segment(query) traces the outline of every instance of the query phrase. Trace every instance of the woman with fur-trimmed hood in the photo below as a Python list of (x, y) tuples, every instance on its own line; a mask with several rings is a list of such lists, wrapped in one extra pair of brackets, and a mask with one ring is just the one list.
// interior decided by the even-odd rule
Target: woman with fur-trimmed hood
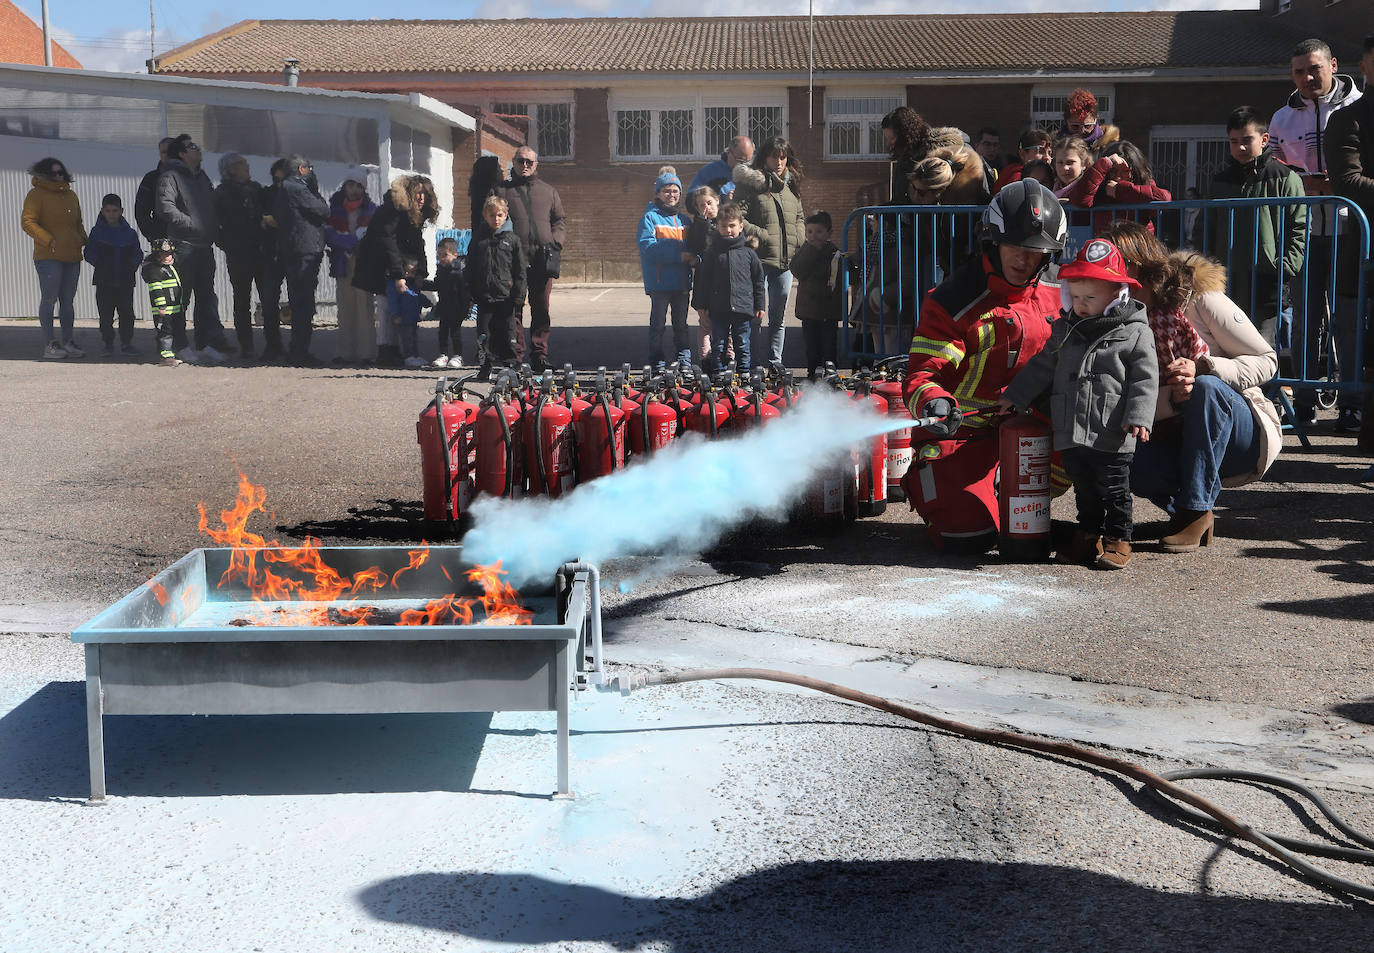
[(932, 158), (941, 159), (948, 163), (952, 176), (940, 199), (940, 205), (974, 205), (985, 204), (991, 199), (984, 184), (984, 169), (981, 157), (965, 140), (962, 131), (954, 127), (936, 127), (929, 130), (921, 160)]
[[(1277, 355), (1244, 312), (1226, 294), (1226, 271), (1220, 263), (1192, 251), (1172, 252), (1139, 222), (1113, 221), (1105, 236), (1120, 249), (1131, 276), (1142, 285), (1134, 295), (1146, 306), (1162, 368), (1155, 424), (1149, 443), (1138, 445), (1130, 476), (1132, 492), (1150, 499), (1173, 516), (1169, 531), (1160, 542), (1164, 552), (1190, 552), (1210, 543), (1214, 526), (1213, 509), (1221, 488), (1243, 485), (1261, 479), (1282, 448), (1282, 436), (1277, 412), (1262, 388), (1277, 374)], [(1179, 337), (1169, 327), (1180, 321), (1190, 326), (1208, 347), (1196, 358), (1180, 356)]]

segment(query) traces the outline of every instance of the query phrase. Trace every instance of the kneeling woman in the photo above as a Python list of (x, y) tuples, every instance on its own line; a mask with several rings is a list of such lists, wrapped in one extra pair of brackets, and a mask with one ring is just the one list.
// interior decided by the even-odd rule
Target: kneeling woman
[(1120, 248), (1130, 275), (1142, 284), (1137, 296), (1146, 306), (1152, 326), (1167, 324), (1170, 319), (1185, 318), (1207, 345), (1209, 353), (1195, 361), (1182, 356), (1165, 360), (1152, 440), (1138, 447), (1130, 475), (1133, 493), (1148, 498), (1171, 514), (1173, 522), (1161, 542), (1165, 552), (1190, 552), (1210, 542), (1214, 525), (1213, 509), (1221, 488), (1238, 486), (1259, 480), (1280, 452), (1282, 441), (1279, 419), (1273, 405), (1260, 388), (1277, 373), (1277, 356), (1242, 310), (1225, 295), (1226, 271), (1218, 262), (1192, 252), (1171, 252), (1151, 232), (1136, 223), (1115, 221), (1105, 236)]

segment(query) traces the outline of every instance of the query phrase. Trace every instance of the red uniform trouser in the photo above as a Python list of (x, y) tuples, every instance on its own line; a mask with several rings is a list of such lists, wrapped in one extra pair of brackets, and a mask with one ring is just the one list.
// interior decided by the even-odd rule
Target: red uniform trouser
[(999, 506), (994, 486), (999, 459), (999, 443), (994, 430), (965, 437), (926, 442), (916, 446), (912, 464), (902, 481), (910, 506), (919, 513), (936, 548), (981, 552), (991, 548), (997, 542)]

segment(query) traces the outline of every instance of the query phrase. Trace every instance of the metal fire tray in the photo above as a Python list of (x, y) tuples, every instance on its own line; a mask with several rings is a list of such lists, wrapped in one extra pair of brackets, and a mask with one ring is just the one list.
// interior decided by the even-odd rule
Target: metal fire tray
[[(600, 621), (595, 567), (569, 563), (548, 586), (522, 589), (520, 603), (534, 614), (529, 625), (246, 625), (243, 618), (266, 607), (302, 608), (310, 603), (259, 603), (240, 583), (217, 587), (232, 549), (196, 549), (72, 632), (73, 641), (85, 645), (88, 731), (92, 801), (106, 796), (102, 715), (274, 714), (553, 711), (557, 712), (557, 794), (569, 795), (569, 695), (586, 663), (599, 673)], [(409, 570), (411, 547), (337, 547), (320, 549), (322, 560), (346, 578), (373, 565), (392, 577), (405, 568), (394, 584), (351, 605), (376, 606), (387, 619), (449, 593), (474, 596), (480, 591), (466, 580), (461, 547), (432, 547), (424, 565)], [(291, 572), (274, 563), (273, 571), (289, 577)]]

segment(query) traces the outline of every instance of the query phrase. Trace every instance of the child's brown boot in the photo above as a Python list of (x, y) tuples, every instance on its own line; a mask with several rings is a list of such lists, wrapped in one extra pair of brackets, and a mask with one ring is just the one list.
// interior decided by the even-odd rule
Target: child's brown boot
[(1096, 558), (1096, 567), (1102, 569), (1123, 569), (1128, 566), (1132, 558), (1130, 541), (1107, 537), (1103, 540), (1102, 553)]

